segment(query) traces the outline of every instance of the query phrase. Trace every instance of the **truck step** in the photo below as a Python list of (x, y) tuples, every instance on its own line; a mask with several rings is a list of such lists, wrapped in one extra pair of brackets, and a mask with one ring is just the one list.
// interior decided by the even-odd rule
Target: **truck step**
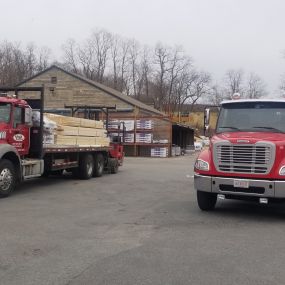
[(22, 166), (24, 166), (35, 165), (39, 163), (39, 160), (35, 160), (25, 159), (26, 160), (22, 160)]

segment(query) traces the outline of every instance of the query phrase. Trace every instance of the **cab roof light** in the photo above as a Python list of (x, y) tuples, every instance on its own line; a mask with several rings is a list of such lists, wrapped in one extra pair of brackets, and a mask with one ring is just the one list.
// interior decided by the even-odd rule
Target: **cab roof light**
[(237, 92), (232, 95), (232, 100), (237, 100), (241, 99), (241, 97), (240, 93)]

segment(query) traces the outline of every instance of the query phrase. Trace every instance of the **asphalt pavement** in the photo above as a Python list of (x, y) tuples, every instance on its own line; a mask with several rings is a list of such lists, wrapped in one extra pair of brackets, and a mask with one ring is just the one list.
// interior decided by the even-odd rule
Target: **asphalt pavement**
[(127, 158), (124, 165), (116, 175), (108, 174), (102, 177), (86, 181), (75, 180), (68, 176), (35, 179), (22, 184), (10, 198), (0, 199), (0, 285), (16, 284), (73, 284), (139, 285), (230, 284), (264, 284), (268, 285), (285, 284), (285, 205), (262, 205), (239, 201), (219, 201), (215, 212), (201, 212), (197, 206), (195, 192), (193, 188), (193, 156), (163, 159), (139, 158)]

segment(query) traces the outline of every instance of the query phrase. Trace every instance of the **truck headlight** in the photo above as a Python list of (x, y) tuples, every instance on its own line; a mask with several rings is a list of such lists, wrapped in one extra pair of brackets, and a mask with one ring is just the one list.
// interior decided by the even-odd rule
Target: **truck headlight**
[[(195, 166), (194, 167), (199, 170), (205, 171), (209, 171), (209, 163), (201, 159), (197, 159), (195, 163)], [(284, 168), (284, 172), (285, 174), (285, 170)]]
[(285, 176), (285, 166), (282, 166), (279, 171), (279, 175), (284, 176)]

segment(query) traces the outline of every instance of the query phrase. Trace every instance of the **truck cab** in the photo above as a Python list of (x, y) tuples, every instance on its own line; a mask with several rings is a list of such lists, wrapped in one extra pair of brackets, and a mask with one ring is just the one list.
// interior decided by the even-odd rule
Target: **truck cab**
[(30, 107), (26, 101), (22, 100), (16, 99), (7, 95), (2, 95), (0, 98), (0, 145), (7, 144), (11, 145), (16, 149), (19, 156), (23, 156), (28, 155), (30, 146), (30, 128), (32, 124), (32, 112)]
[[(238, 199), (251, 200), (263, 203), (285, 198), (285, 100), (230, 100), (221, 103), (219, 115), (215, 132), (211, 138), (209, 148), (202, 151), (195, 162), (194, 171), (194, 184), (197, 191), (197, 202), (201, 210), (213, 210), (216, 204), (217, 198), (226, 199)], [(205, 115), (206, 121), (209, 114), (208, 109)]]

